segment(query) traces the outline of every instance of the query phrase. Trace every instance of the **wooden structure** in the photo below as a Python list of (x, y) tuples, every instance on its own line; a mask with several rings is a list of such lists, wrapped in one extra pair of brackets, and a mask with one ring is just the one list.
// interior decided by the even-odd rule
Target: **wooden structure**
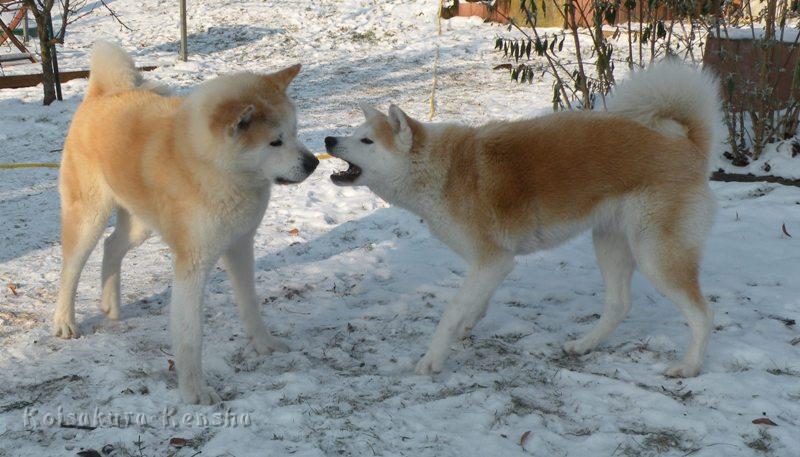
[(187, 61), (188, 55), (187, 22), (186, 4), (186, 0), (180, 0), (180, 57), (182, 61)]
[[(443, 11), (442, 17), (446, 19), (455, 16), (477, 16), (489, 21), (504, 23), (512, 20), (521, 27), (527, 25), (527, 15), (522, 6), (522, 1), (529, 5), (528, 0), (495, 0), (494, 7), (489, 7), (486, 3), (479, 1), (457, 0), (454, 6)], [(538, 18), (537, 16), (537, 27), (565, 27), (564, 0), (536, 0)], [(631, 22), (639, 22), (640, 18), (647, 22), (650, 11), (644, 7), (646, 0), (636, 0), (635, 5), (630, 11), (623, 6), (624, 1), (615, 15), (612, 25), (626, 23), (630, 18)], [(575, 7), (575, 19), (580, 28), (593, 26), (594, 14), (594, 0), (572, 0)], [(661, 5), (652, 12), (653, 16), (663, 20), (671, 20), (675, 14), (665, 5)], [(699, 16), (705, 7), (711, 4), (711, 0), (697, 2), (693, 16)], [(604, 19), (603, 23), (609, 25), (608, 21)]]
[(767, 46), (758, 38), (754, 39), (742, 37), (732, 38), (719, 38), (710, 35), (707, 39), (703, 60), (704, 67), (712, 69), (721, 78), (724, 97), (730, 104), (733, 111), (761, 110), (764, 101), (757, 91), (761, 68), (760, 63), (766, 61), (768, 66), (766, 86), (772, 88), (769, 98), (769, 108), (774, 109), (785, 108), (788, 104), (800, 98), (800, 77), (798, 63), (798, 53), (800, 46), (793, 42), (772, 41)]
[(14, 35), (14, 31), (24, 19), (27, 13), (27, 6), (20, 0), (0, 0), (0, 13), (9, 12), (14, 14), (11, 20), (7, 25), (0, 16), (0, 45), (10, 40), (21, 53), (9, 56), (4, 58), (0, 55), (0, 61), (29, 60), (33, 63), (37, 61), (20, 40)]
[[(31, 87), (42, 83), (42, 74), (37, 73), (35, 74), (14, 75), (4, 76), (0, 76), (0, 89), (11, 88)], [(77, 71), (63, 71), (59, 73), (60, 81), (64, 82), (75, 79), (86, 78), (90, 75), (88, 70), (79, 70)], [(156, 68), (155, 66), (146, 66), (137, 68), (141, 71), (150, 71)]]
[[(466, 17), (477, 16), (489, 21), (507, 23), (511, 20), (521, 26), (526, 25), (527, 16), (521, 5), (521, 0), (497, 0), (491, 9), (487, 4), (480, 1), (457, 0), (453, 7), (442, 10), (442, 18), (447, 19), (457, 16)], [(537, 26), (546, 27), (561, 27), (565, 24), (562, 15), (557, 11), (553, 0), (536, 0), (538, 7), (538, 13)]]

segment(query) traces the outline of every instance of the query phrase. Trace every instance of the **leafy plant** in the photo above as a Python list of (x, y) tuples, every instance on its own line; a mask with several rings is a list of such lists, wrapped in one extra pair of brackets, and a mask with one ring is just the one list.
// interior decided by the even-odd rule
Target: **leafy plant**
[[(553, 81), (553, 110), (602, 108), (606, 96), (616, 83), (615, 71), (620, 64), (630, 70), (644, 67), (650, 62), (669, 56), (697, 62), (704, 51), (709, 58), (709, 50), (705, 50), (707, 37), (725, 38), (737, 31), (749, 31), (755, 50), (755, 78), (742, 78), (740, 70), (719, 72), (722, 81), (725, 117), (728, 133), (727, 144), (730, 150), (726, 155), (734, 164), (743, 165), (759, 158), (768, 144), (791, 139), (793, 150), (800, 150), (800, 141), (793, 139), (800, 121), (800, 59), (795, 56), (800, 48), (800, 32), (798, 28), (800, 0), (766, 0), (762, 9), (754, 10), (756, 3), (749, 0), (593, 0), (588, 3), (571, 0), (520, 0), (520, 6), (525, 20), (520, 23), (509, 17), (508, 31), (516, 30), (513, 36), (500, 36), (495, 39), (495, 48), (508, 62), (494, 67), (507, 70), (512, 80), (523, 84), (549, 76)], [(538, 20), (548, 12), (557, 12), (563, 23), (563, 29), (555, 32), (544, 32), (537, 27)], [(723, 48), (718, 59), (737, 67), (742, 56)], [(791, 80), (788, 94), (778, 94), (776, 81)], [(780, 63), (779, 56), (789, 56)], [(789, 61), (798, 63), (787, 68)]]

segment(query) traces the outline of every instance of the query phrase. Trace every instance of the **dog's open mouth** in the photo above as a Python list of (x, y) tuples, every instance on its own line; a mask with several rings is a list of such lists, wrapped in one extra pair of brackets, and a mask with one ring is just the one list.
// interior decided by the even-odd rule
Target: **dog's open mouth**
[(343, 171), (337, 172), (331, 175), (331, 180), (335, 183), (339, 184), (339, 183), (343, 184), (350, 183), (356, 180), (362, 173), (362, 169), (356, 165), (348, 161), (348, 168)]

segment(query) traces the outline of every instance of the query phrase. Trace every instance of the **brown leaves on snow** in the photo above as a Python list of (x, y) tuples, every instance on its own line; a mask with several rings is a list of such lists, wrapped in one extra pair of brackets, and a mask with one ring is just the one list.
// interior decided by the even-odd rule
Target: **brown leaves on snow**
[(779, 425), (775, 423), (772, 420), (767, 417), (763, 417), (755, 419), (751, 422), (754, 424), (761, 425), (775, 426)]
[(519, 442), (519, 445), (524, 448), (524, 446), (532, 431), (528, 430), (521, 435)]

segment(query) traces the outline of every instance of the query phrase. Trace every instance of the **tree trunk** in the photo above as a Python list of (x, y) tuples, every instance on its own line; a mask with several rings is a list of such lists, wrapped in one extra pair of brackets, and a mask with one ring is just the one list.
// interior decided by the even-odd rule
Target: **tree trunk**
[(48, 17), (42, 17), (43, 20), (37, 20), (37, 32), (40, 44), (41, 61), (43, 80), (43, 90), (44, 92), (43, 105), (50, 105), (56, 99), (55, 86), (55, 78), (53, 70), (50, 40), (47, 26), (50, 13), (49, 11), (42, 11), (41, 14)]
[(55, 77), (52, 59), (49, 28), (49, 24), (51, 24), (51, 10), (53, 5), (53, 1), (47, 1), (43, 4), (39, 4), (34, 0), (23, 0), (33, 15), (37, 26), (37, 35), (39, 40), (40, 48), (42, 72), (43, 90), (44, 95), (43, 100), (43, 105), (49, 105), (56, 99), (55, 82)]

